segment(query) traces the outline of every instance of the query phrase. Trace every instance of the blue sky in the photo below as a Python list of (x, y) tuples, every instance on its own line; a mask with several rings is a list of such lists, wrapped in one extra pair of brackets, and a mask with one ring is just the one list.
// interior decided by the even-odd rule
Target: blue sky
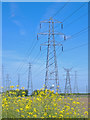
[[(41, 2), (32, 3), (28, 2), (29, 3), (21, 2), (20, 3), (14, 2), (10, 3), (4, 2), (2, 8), (2, 50), (3, 54), (4, 76), (4, 81), (6, 78), (6, 74), (8, 73), (13, 84), (17, 85), (17, 74), (20, 73), (21, 77), (21, 86), (23, 86), (27, 87), (28, 67), (28, 62), (32, 62), (32, 73), (33, 87), (34, 89), (38, 89), (42, 88), (44, 83), (45, 78), (45, 74), (46, 54), (46, 47), (42, 47), (42, 51), (40, 53), (40, 44), (41, 44), (45, 41), (47, 41), (47, 37), (45, 37), (37, 41), (37, 33), (42, 31), (43, 32), (48, 30), (44, 28), (45, 26), (43, 23), (41, 31), (39, 28), (40, 21), (48, 19), (56, 13), (57, 13), (54, 18), (62, 22), (65, 18), (64, 24), (64, 28), (65, 29), (61, 30), (59, 24), (58, 26), (55, 30), (66, 34), (68, 38), (66, 42), (63, 43), (64, 49), (66, 52), (61, 53), (61, 49), (60, 47), (57, 51), (57, 57), (59, 73), (60, 82), (62, 91), (64, 90), (65, 84), (65, 77), (62, 75), (66, 73), (64, 72), (63, 67), (69, 68), (73, 67), (71, 74), (73, 75), (71, 78), (71, 82), (72, 88), (73, 90), (74, 82), (74, 71), (77, 71), (78, 76), (77, 77), (78, 84), (80, 93), (81, 92), (85, 92), (86, 90), (86, 85), (88, 85), (88, 45), (82, 47), (77, 47), (83, 45), (88, 43), (88, 31), (87, 29), (79, 34), (73, 37), (71, 36), (78, 32), (79, 32), (88, 26), (88, 4), (86, 3), (68, 3), (61, 11), (57, 12), (65, 3), (45, 2), (47, 3)], [(59, 43), (61, 38), (57, 36), (56, 40), (57, 40)], [(75, 11), (76, 11), (75, 14), (71, 14)], [(31, 52), (31, 50), (34, 45), (34, 48)], [(82, 7), (80, 9), (80, 6), (84, 6)], [(73, 49), (75, 47), (79, 48)], [(38, 37), (41, 38), (42, 36)]]

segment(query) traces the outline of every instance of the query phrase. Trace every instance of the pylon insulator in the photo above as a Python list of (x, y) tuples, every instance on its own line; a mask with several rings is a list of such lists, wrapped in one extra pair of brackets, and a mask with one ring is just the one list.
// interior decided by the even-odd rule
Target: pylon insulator
[(61, 24), (61, 29), (63, 29), (63, 24)]
[(64, 34), (64, 40), (66, 40), (66, 36)]
[(63, 45), (62, 47), (62, 53), (63, 51)]
[(40, 52), (41, 50), (41, 45), (40, 47)]
[(41, 23), (40, 25), (40, 30), (41, 28)]
[(38, 34), (37, 36), (37, 41), (38, 39)]

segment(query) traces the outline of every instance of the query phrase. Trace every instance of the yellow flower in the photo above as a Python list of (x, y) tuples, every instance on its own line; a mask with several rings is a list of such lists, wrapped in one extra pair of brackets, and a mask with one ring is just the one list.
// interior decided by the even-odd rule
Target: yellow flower
[(19, 87), (19, 85), (15, 86), (18, 87)]
[(74, 105), (76, 102), (77, 101), (73, 101)]
[(32, 116), (36, 118), (38, 116), (36, 114)]
[(78, 101), (77, 104), (80, 104)]
[(45, 116), (48, 114), (45, 112), (44, 115)]
[(2, 104), (2, 107), (4, 107), (4, 104)]
[(27, 118), (30, 118), (30, 116), (27, 116)]
[(22, 95), (22, 97), (25, 97), (25, 95)]
[(32, 112), (27, 113), (30, 115), (32, 115)]
[(86, 111), (83, 113), (88, 115), (88, 111)]
[(73, 110), (74, 110), (74, 108), (70, 108)]
[(69, 113), (66, 113), (66, 115), (69, 115)]
[(24, 92), (23, 90), (22, 94), (26, 94), (25, 90)]
[(63, 111), (60, 111), (60, 113), (63, 113)]
[(16, 109), (17, 112), (19, 112), (19, 109)]
[(21, 115), (21, 117), (24, 117), (24, 115)]
[(20, 108), (21, 112), (23, 109), (24, 108)]
[(75, 116), (76, 114), (76, 112), (74, 111)]
[(61, 117), (63, 117), (63, 115), (61, 114), (58, 115)]
[(24, 89), (24, 87), (21, 88)]
[(48, 116), (51, 118), (51, 115)]
[(29, 106), (27, 104), (25, 108), (28, 109), (29, 109)]
[(16, 89), (16, 91), (19, 91), (19, 89)]
[(34, 112), (36, 112), (36, 108), (34, 108)]
[(39, 117), (43, 119), (45, 117)]

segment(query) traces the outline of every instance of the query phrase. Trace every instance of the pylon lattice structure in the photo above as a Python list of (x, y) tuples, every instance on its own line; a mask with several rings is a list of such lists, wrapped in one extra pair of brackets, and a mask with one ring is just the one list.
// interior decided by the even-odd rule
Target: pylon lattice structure
[(20, 74), (18, 74), (18, 87), (20, 90)]
[(9, 74), (7, 74), (6, 77), (6, 90), (10, 91), (8, 90), (10, 90), (10, 85)]
[(28, 95), (31, 95), (33, 91), (32, 79), (31, 68), (31, 64), (29, 62), (29, 66), (28, 77), (28, 86), (27, 84), (28, 91)]
[(66, 78), (65, 89), (65, 93), (72, 93), (71, 85), (70, 76), (70, 72), (72, 69), (73, 68), (69, 69), (64, 68), (64, 69), (66, 72)]
[(5, 88), (6, 90), (5, 85), (4, 73), (4, 66), (2, 64), (2, 85), (4, 89), (3, 88), (3, 92), (5, 92)]
[(78, 89), (77, 78), (77, 71), (75, 71), (75, 78), (74, 89), (74, 93), (78, 93)]
[(86, 93), (88, 93), (88, 86), (86, 84)]
[(55, 23), (57, 23), (61, 24), (61, 26), (63, 25), (62, 22), (52, 19), (54, 18), (49, 18), (51, 19), (45, 21), (41, 21), (40, 27), (41, 29), (41, 24), (44, 23), (48, 23), (49, 25), (49, 29), (47, 33), (38, 33), (37, 38), (38, 40), (38, 35), (48, 35), (48, 41), (42, 44), (41, 43), (40, 49), (41, 51), (41, 46), (47, 46), (47, 53), (46, 68), (45, 83), (45, 89), (54, 90), (55, 92), (59, 92), (60, 85), (59, 84), (58, 68), (56, 54), (56, 46), (61, 46), (62, 48), (62, 52), (63, 50), (63, 45), (60, 43), (55, 41), (56, 34), (57, 35), (62, 35), (65, 41), (66, 36), (62, 33), (57, 32), (57, 34), (54, 29), (55, 25)]

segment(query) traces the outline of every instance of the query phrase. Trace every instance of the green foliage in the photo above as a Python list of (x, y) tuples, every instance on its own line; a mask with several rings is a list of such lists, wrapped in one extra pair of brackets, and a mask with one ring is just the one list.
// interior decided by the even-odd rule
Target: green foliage
[(18, 97), (19, 96), (21, 96), (22, 98), (23, 95), (28, 96), (28, 90), (8, 90), (10, 91), (6, 91), (6, 95), (7, 94), (10, 96), (14, 96), (14, 95)]

